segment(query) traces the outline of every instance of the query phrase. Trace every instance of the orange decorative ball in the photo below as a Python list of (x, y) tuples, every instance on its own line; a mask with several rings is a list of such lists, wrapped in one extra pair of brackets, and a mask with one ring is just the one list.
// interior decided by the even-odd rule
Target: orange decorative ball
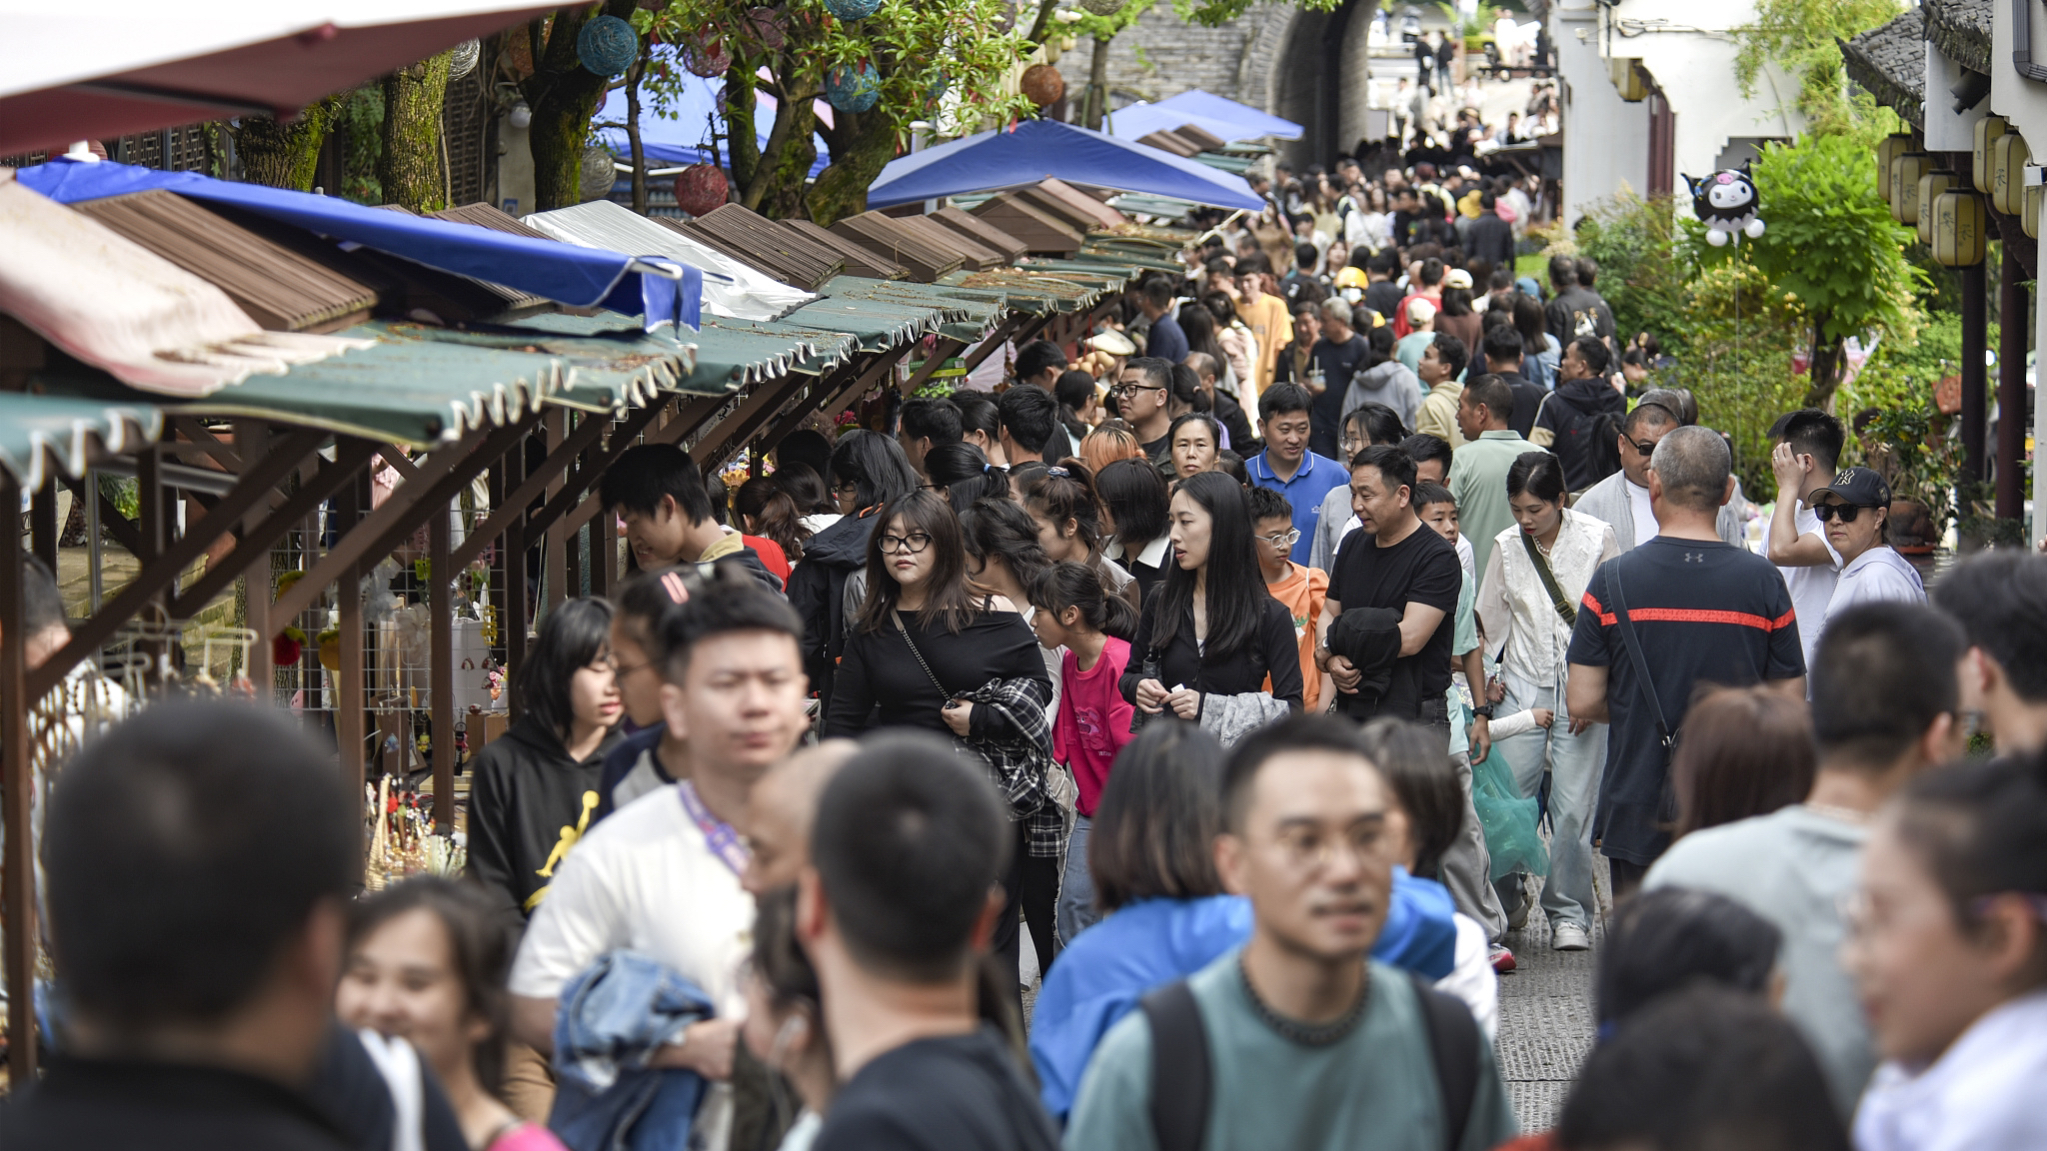
[(1024, 71), (1020, 83), (1021, 92), (1040, 107), (1047, 107), (1059, 101), (1065, 95), (1066, 85), (1063, 76), (1056, 68), (1048, 64), (1036, 64)]

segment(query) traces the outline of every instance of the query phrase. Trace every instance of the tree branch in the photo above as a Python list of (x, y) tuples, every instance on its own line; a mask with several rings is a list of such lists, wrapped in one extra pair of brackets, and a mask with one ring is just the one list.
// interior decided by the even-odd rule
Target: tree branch
[(1026, 38), (1033, 44), (1042, 44), (1044, 33), (1056, 8), (1056, 0), (1041, 0), (1038, 13)]

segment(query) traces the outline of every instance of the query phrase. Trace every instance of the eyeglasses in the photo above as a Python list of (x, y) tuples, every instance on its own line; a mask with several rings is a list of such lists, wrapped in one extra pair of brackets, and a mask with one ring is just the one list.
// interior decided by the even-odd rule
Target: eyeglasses
[(1267, 536), (1256, 536), (1258, 540), (1272, 545), (1275, 549), (1282, 550), (1291, 549), (1299, 539), (1301, 534), (1298, 529), (1291, 529), (1286, 531)]
[(858, 482), (849, 480), (836, 483), (830, 489), (835, 493), (851, 495), (858, 494)]
[(914, 532), (906, 536), (884, 534), (879, 537), (880, 550), (884, 554), (922, 554), (930, 545), (933, 539), (928, 533)]
[(1823, 524), (1838, 517), (1842, 523), (1854, 523), (1865, 507), (1849, 504), (1830, 504), (1822, 503), (1813, 508), (1814, 515)]
[(1160, 386), (1131, 383), (1119, 383), (1109, 390), (1109, 394), (1113, 397), (1125, 396), (1132, 392), (1151, 390), (1164, 391), (1168, 389)]

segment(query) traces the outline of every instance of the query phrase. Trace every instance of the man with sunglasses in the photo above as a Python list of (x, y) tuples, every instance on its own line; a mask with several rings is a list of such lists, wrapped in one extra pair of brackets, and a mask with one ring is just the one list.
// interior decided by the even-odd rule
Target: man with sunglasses
[(1829, 547), (1842, 558), (1842, 567), (1824, 616), (1827, 623), (1858, 604), (1890, 601), (1924, 603), (1926, 598), (1923, 582), (1915, 567), (1885, 541), (1885, 531), (1892, 494), (1888, 483), (1876, 472), (1858, 466), (1842, 470), (1829, 485), (1813, 493), (1813, 510), (1822, 527)]
[[(1651, 506), (1649, 488), (1650, 457), (1658, 443), (1673, 430), (1684, 425), (1682, 397), (1669, 389), (1654, 389), (1644, 394), (1619, 424), (1618, 447), (1621, 469), (1590, 487), (1573, 504), (1572, 509), (1612, 525), (1619, 548), (1623, 554), (1656, 537), (1661, 532)], [(1715, 523), (1717, 538), (1734, 546), (1745, 547), (1742, 518), (1731, 501), (1719, 509)]]

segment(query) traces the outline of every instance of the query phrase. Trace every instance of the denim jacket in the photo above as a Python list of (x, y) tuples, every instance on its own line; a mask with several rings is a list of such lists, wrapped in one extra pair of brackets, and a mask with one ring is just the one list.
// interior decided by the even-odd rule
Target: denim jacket
[(628, 951), (609, 952), (564, 986), (555, 1028), (553, 1060), (558, 1089), (547, 1126), (573, 1151), (671, 1151), (688, 1145), (690, 1130), (709, 1085), (693, 1070), (650, 1068), (647, 1064), (663, 1045), (679, 1042), (685, 1029), (714, 1013), (706, 994), (691, 981), (649, 957)]

